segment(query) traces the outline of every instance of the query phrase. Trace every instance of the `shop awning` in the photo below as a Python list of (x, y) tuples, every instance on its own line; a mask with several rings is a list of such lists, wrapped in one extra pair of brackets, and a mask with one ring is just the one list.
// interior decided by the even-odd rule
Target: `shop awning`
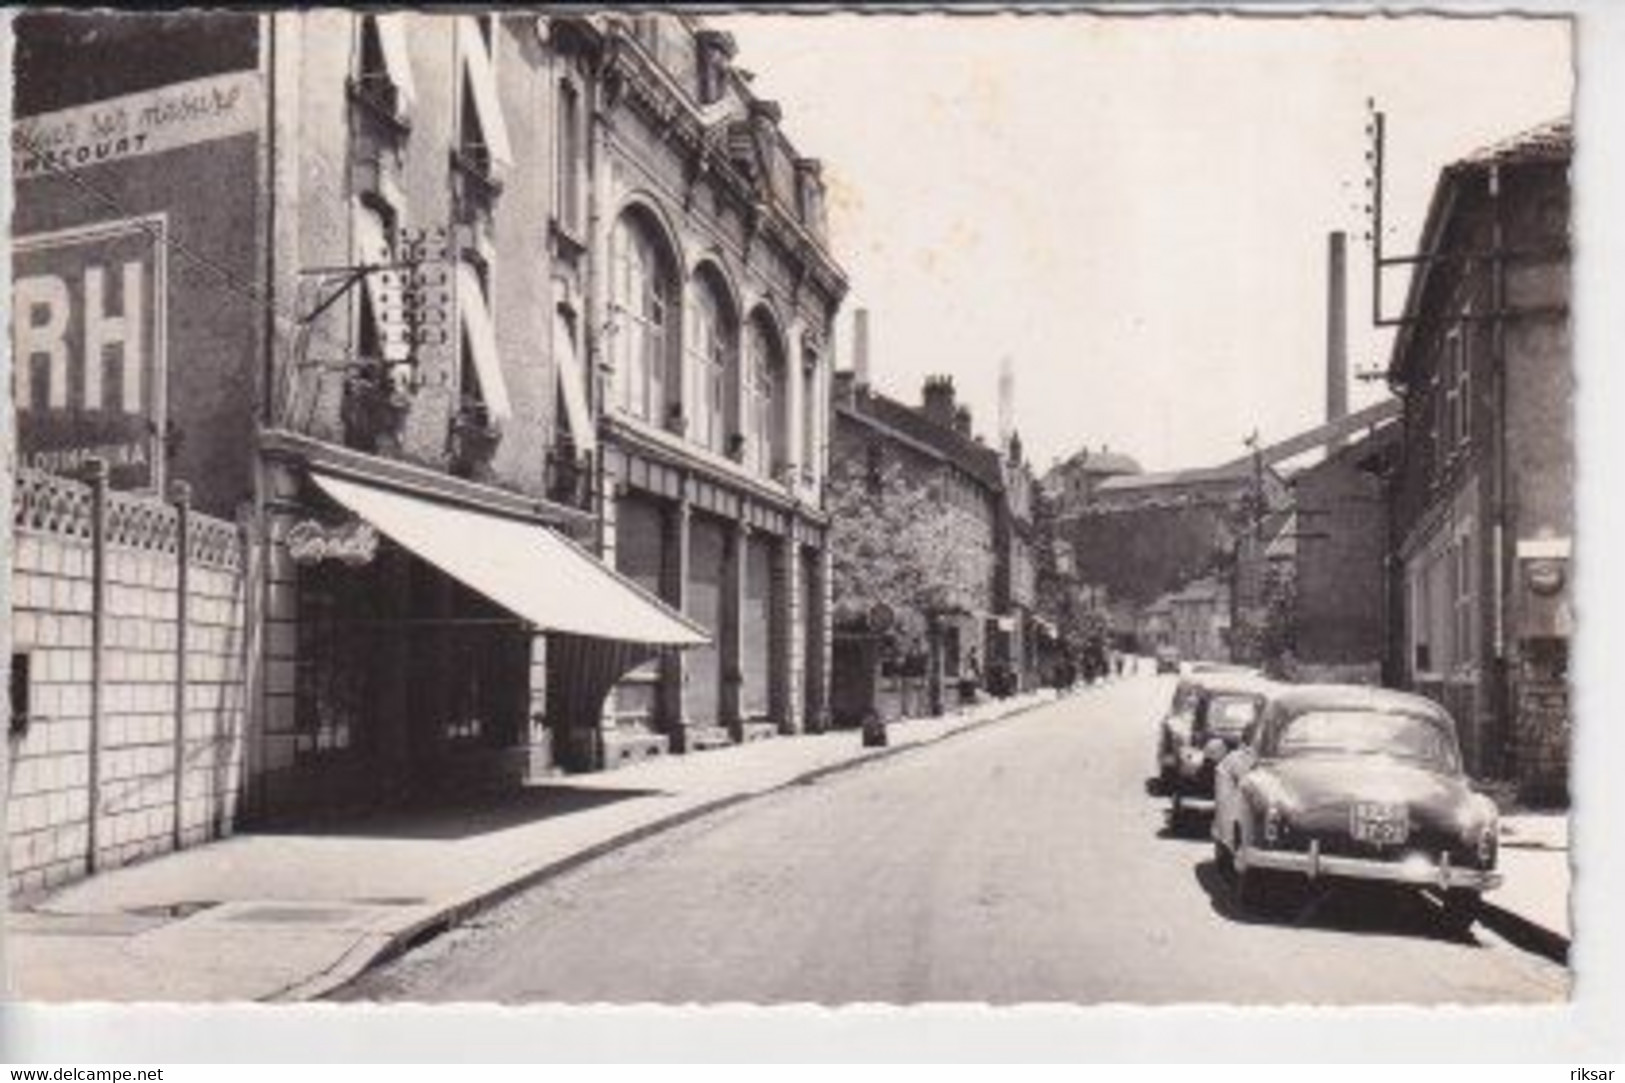
[(494, 515), (454, 507), (313, 471), (311, 477), (322, 490), (403, 547), (541, 630), (658, 646), (692, 646), (710, 642), (703, 630), (553, 530)]

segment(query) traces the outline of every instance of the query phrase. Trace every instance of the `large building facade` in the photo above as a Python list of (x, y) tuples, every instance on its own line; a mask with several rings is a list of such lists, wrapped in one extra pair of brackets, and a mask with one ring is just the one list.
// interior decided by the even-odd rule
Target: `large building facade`
[(561, 17), (551, 20), (550, 43), (557, 62), (559, 143), (584, 149), (562, 164), (568, 221), (552, 238), (586, 334), (582, 344), (601, 418), (602, 446), (594, 493), (604, 555), (623, 573), (707, 630), (709, 645), (651, 661), (617, 686), (606, 715), (602, 744), (612, 762), (670, 748), (680, 751), (822, 726), (827, 712), (828, 658), (826, 523), (821, 508), (834, 321), (847, 281), (829, 253), (820, 163), (799, 154), (784, 132), (777, 104), (757, 97), (734, 64), (735, 42), (689, 17), (647, 14), (625, 18)]
[(1573, 626), (1571, 553), (1574, 469), (1568, 239), (1571, 127), (1563, 121), (1521, 135), (1448, 166), (1440, 176), (1420, 242), (1424, 258), (1412, 284), (1387, 376), (1404, 403), (1401, 452), (1392, 474), (1393, 668), (1402, 682), (1440, 699), (1461, 722), (1472, 771), (1516, 781), (1531, 796), (1560, 797), (1566, 793), (1569, 740), (1568, 655)]
[(818, 722), (827, 696), (822, 481), (830, 326), (846, 283), (825, 248), (818, 164), (794, 154), (771, 103), (757, 101), (729, 65), (733, 43), (688, 17), (330, 11), (20, 17), (15, 292), (21, 463), (44, 472), (73, 473), (93, 458), (110, 464), (112, 487), (162, 498), (173, 481), (187, 481), (197, 511), (241, 524), (245, 723), (239, 732), (243, 811), (260, 821), (614, 763), (651, 746), (685, 749)]

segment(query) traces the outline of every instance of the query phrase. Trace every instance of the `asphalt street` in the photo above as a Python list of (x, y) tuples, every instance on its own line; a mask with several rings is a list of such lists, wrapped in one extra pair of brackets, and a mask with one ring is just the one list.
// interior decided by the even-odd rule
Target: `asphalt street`
[(1238, 913), (1214, 865), (1203, 819), (1170, 829), (1164, 801), (1147, 793), (1157, 717), (1172, 691), (1172, 678), (1139, 677), (1083, 691), (1039, 710), (726, 810), (638, 843), (547, 882), (359, 979), (336, 996), (352, 1000), (558, 1002), (992, 1002), (1322, 1004), (1529, 1002), (1560, 1000), (1566, 991), (1567, 972), (1478, 928), (1464, 938), (1449, 935), (1431, 902), (1411, 895), (1346, 889), (1304, 896), (1269, 916)]

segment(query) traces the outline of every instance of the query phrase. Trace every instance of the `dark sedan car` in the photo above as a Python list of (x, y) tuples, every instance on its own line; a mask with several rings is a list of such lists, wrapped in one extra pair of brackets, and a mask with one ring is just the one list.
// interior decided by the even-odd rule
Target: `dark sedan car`
[(1256, 720), (1274, 686), (1255, 672), (1237, 667), (1212, 668), (1180, 679), (1169, 710), (1159, 727), (1158, 756), (1159, 783), (1163, 792), (1172, 798), (1175, 818), (1181, 815), (1186, 798), (1212, 798), (1217, 764), (1240, 744), (1244, 729)]
[(1427, 889), (1440, 896), (1448, 924), (1464, 931), (1477, 917), (1481, 893), (1496, 886), (1498, 818), (1494, 802), (1472, 790), (1464, 773), (1456, 730), (1452, 718), (1432, 701), (1408, 694), (1357, 686), (1313, 685), (1286, 687), (1272, 699), (1239, 748), (1219, 765), (1212, 833), (1219, 870), (1229, 876), (1239, 902), (1247, 907), (1265, 902), (1270, 881), (1278, 877), (1370, 880)]

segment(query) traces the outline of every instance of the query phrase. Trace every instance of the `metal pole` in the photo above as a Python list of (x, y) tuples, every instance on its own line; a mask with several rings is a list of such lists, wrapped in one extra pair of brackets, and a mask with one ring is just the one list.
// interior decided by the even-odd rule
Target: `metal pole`
[(189, 637), (189, 551), (191, 500), (191, 487), (186, 481), (176, 481), (171, 487), (171, 498), (177, 513), (176, 637), (175, 642), (176, 668), (174, 678), (174, 732), (173, 821), (172, 838), (173, 848), (178, 851), (183, 845), (184, 776), (185, 768), (185, 725), (187, 717)]
[[(1328, 271), (1326, 419), (1328, 423), (1338, 421), (1348, 414), (1346, 286), (1345, 234), (1339, 230), (1328, 234)], [(1342, 446), (1342, 438), (1333, 440), (1332, 448)]]
[(1384, 264), (1383, 247), (1383, 193), (1385, 118), (1383, 113), (1377, 111), (1373, 117), (1372, 241), (1373, 249), (1372, 272), (1372, 306), (1373, 324), (1380, 327), (1383, 323), (1381, 297), (1382, 273)]
[(107, 597), (107, 513), (109, 470), (106, 460), (92, 458), (87, 465), (92, 494), (91, 516), (92, 552), (90, 728), (88, 738), (88, 789), (86, 874), (95, 874), (98, 864), (101, 785), (100, 773), (104, 715), (105, 637)]

